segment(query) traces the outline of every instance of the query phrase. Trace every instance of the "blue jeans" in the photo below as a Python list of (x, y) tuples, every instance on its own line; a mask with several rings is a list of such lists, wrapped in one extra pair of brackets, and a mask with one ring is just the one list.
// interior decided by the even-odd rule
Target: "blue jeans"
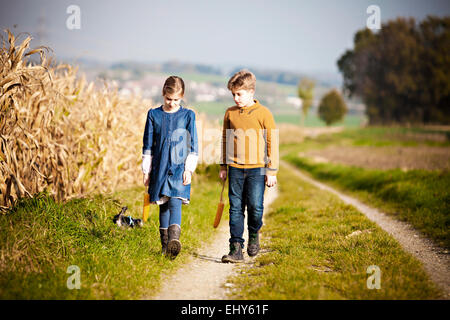
[(161, 205), (159, 205), (159, 214), (160, 228), (164, 229), (169, 227), (170, 225), (175, 224), (181, 226), (181, 213), (182, 199), (170, 197), (168, 201)]
[(239, 242), (243, 248), (244, 240), (242, 237), (244, 230), (244, 215), (245, 207), (247, 207), (248, 221), (248, 229), (249, 233), (257, 233), (262, 226), (262, 220), (264, 205), (263, 206), (265, 185), (265, 167), (260, 168), (244, 169), (228, 166), (229, 192), (229, 199), (230, 207), (229, 211), (230, 217), (229, 221), (230, 231), (230, 243)]

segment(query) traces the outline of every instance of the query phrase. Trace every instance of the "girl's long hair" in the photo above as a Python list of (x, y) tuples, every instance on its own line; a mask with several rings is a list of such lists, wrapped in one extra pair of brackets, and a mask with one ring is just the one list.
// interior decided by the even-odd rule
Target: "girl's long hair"
[(167, 94), (181, 94), (181, 96), (184, 96), (185, 86), (184, 82), (181, 77), (175, 76), (171, 76), (166, 79), (162, 91), (163, 97)]

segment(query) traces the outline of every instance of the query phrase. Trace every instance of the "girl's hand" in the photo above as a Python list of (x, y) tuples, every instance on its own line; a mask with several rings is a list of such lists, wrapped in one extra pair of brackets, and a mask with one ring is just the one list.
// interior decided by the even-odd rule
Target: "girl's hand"
[(266, 185), (269, 187), (272, 187), (276, 185), (277, 184), (277, 180), (276, 176), (268, 175), (266, 175), (265, 178)]
[(187, 170), (183, 172), (183, 185), (187, 185), (191, 183), (192, 172)]
[(219, 174), (219, 178), (223, 180), (224, 182), (227, 178), (227, 170), (220, 170)]
[(150, 174), (144, 174), (143, 177), (143, 182), (144, 186), (147, 186), (145, 187), (149, 186), (150, 176)]

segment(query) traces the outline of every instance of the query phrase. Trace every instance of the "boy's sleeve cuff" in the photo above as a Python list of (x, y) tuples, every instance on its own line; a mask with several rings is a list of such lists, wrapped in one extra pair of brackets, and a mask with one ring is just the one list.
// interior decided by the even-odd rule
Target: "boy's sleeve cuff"
[(266, 175), (276, 176), (278, 172), (278, 169), (268, 168), (266, 168)]

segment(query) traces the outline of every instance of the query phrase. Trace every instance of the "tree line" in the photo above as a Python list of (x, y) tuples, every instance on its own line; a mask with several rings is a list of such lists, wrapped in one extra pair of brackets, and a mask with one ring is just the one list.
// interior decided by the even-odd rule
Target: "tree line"
[(382, 25), (381, 30), (375, 32), (366, 28), (355, 33), (354, 40), (354, 48), (345, 52), (337, 62), (338, 67), (343, 76), (343, 92), (350, 97), (354, 95), (362, 98), (366, 106), (366, 113), (370, 124), (415, 124), (419, 123), (430, 124), (450, 124), (450, 17), (443, 17), (429, 16), (420, 23), (416, 23), (414, 18), (397, 18)]

